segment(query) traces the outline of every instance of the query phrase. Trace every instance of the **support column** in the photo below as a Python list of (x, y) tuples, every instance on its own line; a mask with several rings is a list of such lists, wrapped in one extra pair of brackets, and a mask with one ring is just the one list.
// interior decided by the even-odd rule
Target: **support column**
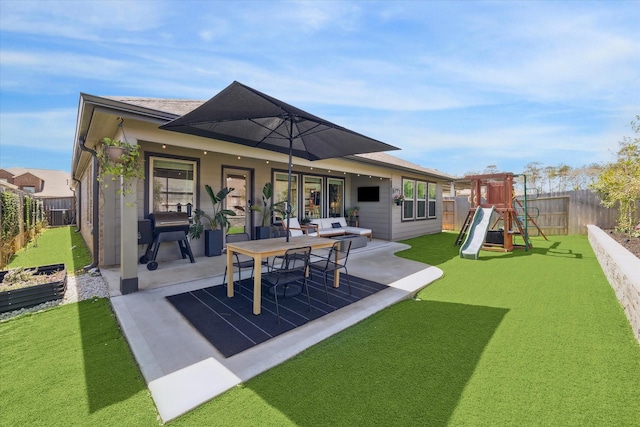
[(127, 187), (131, 191), (127, 194), (123, 193), (120, 198), (121, 207), (120, 210), (121, 216), (120, 239), (120, 288), (122, 295), (138, 291), (138, 265), (137, 212), (137, 182), (130, 182)]
[[(120, 288), (122, 295), (138, 291), (138, 229), (137, 225), (138, 219), (137, 207), (138, 197), (137, 189), (138, 179), (133, 179), (128, 181), (121, 186), (122, 192), (120, 199)], [(138, 140), (128, 141), (123, 131), (122, 122), (117, 137), (132, 144), (137, 144)]]

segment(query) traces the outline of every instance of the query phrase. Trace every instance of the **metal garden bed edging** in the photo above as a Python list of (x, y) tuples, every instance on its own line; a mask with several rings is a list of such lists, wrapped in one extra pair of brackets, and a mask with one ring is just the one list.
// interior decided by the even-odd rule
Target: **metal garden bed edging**
[[(60, 271), (64, 271), (64, 276), (62, 280), (52, 282), (28, 287), (9, 290), (0, 292), (0, 313), (3, 313), (33, 306), (49, 301), (63, 298), (67, 284), (67, 275), (64, 264), (54, 264), (50, 265), (36, 267), (35, 275), (50, 275), (55, 272)], [(0, 282), (4, 281), (4, 276), (9, 271), (0, 271)]]

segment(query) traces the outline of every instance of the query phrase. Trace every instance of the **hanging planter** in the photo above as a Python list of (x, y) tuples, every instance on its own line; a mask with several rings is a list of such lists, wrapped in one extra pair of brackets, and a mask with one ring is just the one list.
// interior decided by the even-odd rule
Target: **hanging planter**
[(398, 206), (401, 206), (404, 200), (404, 196), (400, 190), (401, 189), (393, 189), (393, 195), (392, 199), (394, 203)]
[(102, 182), (106, 188), (110, 182), (122, 177), (122, 188), (118, 188), (118, 192), (128, 194), (131, 190), (127, 187), (134, 178), (140, 179), (144, 179), (144, 169), (140, 157), (139, 145), (117, 140), (113, 140), (109, 138), (103, 138), (96, 154), (99, 161), (98, 181)]
[(127, 151), (125, 147), (119, 146), (106, 146), (106, 154), (111, 162), (120, 164), (124, 163), (126, 159)]

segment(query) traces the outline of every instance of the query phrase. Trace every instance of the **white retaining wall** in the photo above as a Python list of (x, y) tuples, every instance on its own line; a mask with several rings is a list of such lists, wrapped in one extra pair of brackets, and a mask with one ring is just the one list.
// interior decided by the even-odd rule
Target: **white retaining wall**
[(640, 343), (640, 259), (626, 249), (598, 227), (594, 225), (587, 225), (588, 239), (607, 278), (623, 308), (630, 323), (634, 334)]

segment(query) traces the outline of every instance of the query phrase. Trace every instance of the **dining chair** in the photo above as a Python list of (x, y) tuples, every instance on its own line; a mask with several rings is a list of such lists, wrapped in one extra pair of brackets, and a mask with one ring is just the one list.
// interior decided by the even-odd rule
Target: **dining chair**
[[(250, 278), (254, 277), (253, 276), (254, 264), (254, 259), (241, 254), (234, 253), (235, 260), (232, 265), (233, 267), (238, 269), (238, 280), (239, 292), (241, 295), (242, 289), (242, 269), (246, 269), (251, 268), (251, 273)], [(246, 233), (237, 233), (233, 234), (226, 234), (226, 243), (232, 243), (241, 242), (250, 240), (250, 236)], [(226, 285), (227, 275), (227, 270), (228, 266), (225, 264), (225, 270), (224, 274), (223, 285)], [(235, 287), (235, 280), (234, 285)]]
[(327, 299), (327, 303), (329, 303), (329, 299), (327, 278), (329, 273), (333, 273), (337, 270), (344, 270), (348, 285), (350, 294), (352, 294), (351, 284), (346, 264), (347, 262), (351, 246), (352, 240), (348, 239), (336, 241), (330, 249), (327, 257), (314, 254), (315, 260), (309, 263), (309, 274), (311, 279), (314, 271), (322, 273), (324, 281), (325, 290)]
[(305, 226), (301, 226), (298, 219), (294, 217), (289, 219), (289, 226), (287, 230), (287, 220), (285, 219), (282, 220), (282, 225), (285, 230), (289, 232), (290, 237), (294, 237), (306, 235), (314, 237), (318, 236), (316, 227), (312, 225)]
[[(296, 294), (298, 291), (296, 283), (301, 282), (303, 291), (306, 290), (309, 309), (311, 312), (311, 306), (309, 290), (307, 280), (307, 272), (311, 251), (311, 247), (289, 248), (282, 257), (282, 262), (279, 267), (273, 266), (271, 270), (267, 273), (262, 275), (262, 282), (274, 296), (278, 323), (280, 322), (278, 294), (281, 292), (283, 297), (287, 297), (287, 290), (295, 289)], [(293, 296), (290, 291), (289, 296)]]

